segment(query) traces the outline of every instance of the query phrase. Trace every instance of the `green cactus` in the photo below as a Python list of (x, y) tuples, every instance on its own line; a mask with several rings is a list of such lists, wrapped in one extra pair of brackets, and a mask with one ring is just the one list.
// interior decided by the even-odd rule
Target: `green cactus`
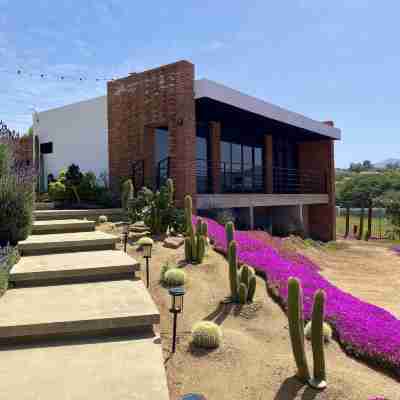
[(310, 374), (305, 351), (304, 336), (304, 328), (302, 304), (303, 304), (302, 295), (302, 290), (299, 281), (294, 278), (289, 278), (288, 285), (288, 311), (287, 309), (289, 324), (289, 329), (293, 354), (298, 370), (297, 375), (300, 380), (307, 383), (310, 379)]
[(167, 179), (166, 183), (168, 195), (170, 205), (171, 204), (173, 204), (174, 200), (174, 187), (173, 180), (171, 179)]
[(315, 293), (312, 314), (311, 334), (314, 369), (314, 376), (309, 382), (310, 386), (317, 389), (324, 389), (326, 386), (326, 371), (325, 367), (324, 344), (323, 328), (324, 318), (325, 293), (323, 290), (319, 290)]
[(229, 248), (229, 244), (234, 240), (234, 226), (233, 222), (229, 221), (231, 222), (227, 222), (225, 226), (226, 235), (227, 243), (227, 248)]
[(248, 290), (247, 286), (244, 283), (240, 283), (239, 287), (238, 296), (238, 300), (240, 304), (246, 304), (247, 302), (248, 294)]
[(191, 262), (192, 260), (192, 251), (191, 240), (188, 236), (186, 239), (185, 237), (185, 259), (187, 262)]
[(255, 294), (256, 288), (256, 276), (254, 275), (253, 274), (250, 278), (248, 288), (248, 294), (247, 299), (249, 303), (253, 302)]
[(203, 233), (207, 231), (207, 224), (199, 218), (196, 223), (196, 229), (194, 229), (192, 222), (192, 201), (191, 196), (187, 195), (185, 198), (185, 221), (186, 225), (185, 230), (187, 236), (185, 240), (185, 257), (187, 262), (198, 263), (202, 263), (206, 252), (207, 236)]
[(222, 333), (221, 329), (218, 325), (213, 322), (209, 321), (200, 321), (193, 326), (192, 333), (192, 340), (193, 344), (197, 347), (209, 349), (220, 347), (219, 346), (222, 340)]
[(250, 274), (249, 269), (245, 264), (241, 269), (240, 272), (240, 282), (246, 285), (247, 288), (249, 284), (249, 282)]
[(238, 291), (239, 281), (238, 276), (237, 259), (236, 254), (237, 250), (237, 246), (236, 241), (234, 241), (234, 240), (230, 242), (228, 250), (229, 273), (230, 285), (231, 293), (231, 297), (233, 301), (237, 301), (238, 299)]
[(133, 184), (131, 179), (127, 179), (122, 183), (121, 194), (121, 204), (124, 211), (127, 211), (129, 204), (129, 200), (133, 198), (134, 196), (134, 189)]

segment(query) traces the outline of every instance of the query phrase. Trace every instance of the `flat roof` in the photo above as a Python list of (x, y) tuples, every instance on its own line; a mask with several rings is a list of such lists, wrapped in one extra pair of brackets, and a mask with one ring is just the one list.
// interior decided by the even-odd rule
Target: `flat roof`
[(248, 111), (283, 123), (314, 132), (327, 137), (337, 140), (341, 140), (341, 133), (340, 129), (333, 127), (322, 122), (311, 119), (302, 115), (285, 109), (252, 96), (247, 95), (241, 92), (218, 83), (207, 79), (195, 80), (195, 99), (208, 98)]

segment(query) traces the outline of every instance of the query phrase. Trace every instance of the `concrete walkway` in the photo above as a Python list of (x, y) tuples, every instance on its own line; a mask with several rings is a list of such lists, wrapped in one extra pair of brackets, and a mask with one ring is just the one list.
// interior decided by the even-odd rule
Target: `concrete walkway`
[[(10, 281), (15, 288), (9, 289), (0, 301), (0, 381), (8, 383), (0, 391), (2, 398), (15, 398), (23, 400), (83, 399), (94, 398), (98, 400), (152, 399), (169, 400), (160, 340), (154, 333), (153, 324), (159, 323), (160, 314), (142, 282), (134, 276), (140, 266), (136, 261), (114, 247), (120, 238), (97, 231), (69, 233), (70, 225), (57, 220), (45, 222), (46, 229), (60, 231), (65, 229), (67, 233), (33, 235), (18, 245), (24, 254), (41, 254), (24, 256), (11, 272)], [(83, 225), (82, 230), (88, 229), (88, 225)], [(110, 247), (104, 248), (105, 240)]]

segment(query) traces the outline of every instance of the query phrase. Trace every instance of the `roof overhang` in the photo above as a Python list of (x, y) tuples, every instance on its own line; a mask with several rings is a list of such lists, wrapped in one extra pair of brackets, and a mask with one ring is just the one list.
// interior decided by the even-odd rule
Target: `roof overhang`
[(282, 108), (257, 98), (250, 96), (228, 87), (207, 79), (195, 80), (195, 99), (208, 98), (257, 114), (273, 120), (310, 131), (337, 140), (341, 139), (341, 133), (340, 129), (333, 127), (322, 122), (311, 119), (302, 115)]

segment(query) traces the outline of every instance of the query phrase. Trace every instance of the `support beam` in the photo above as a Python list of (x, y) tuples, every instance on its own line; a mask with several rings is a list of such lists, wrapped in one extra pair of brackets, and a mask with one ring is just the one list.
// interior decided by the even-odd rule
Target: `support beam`
[(254, 207), (252, 206), (249, 207), (250, 223), (250, 229), (253, 230), (254, 230)]
[(210, 121), (210, 145), (211, 173), (212, 193), (221, 193), (221, 153), (220, 149), (221, 133), (221, 122)]
[(264, 137), (264, 185), (265, 193), (269, 194), (273, 194), (273, 140), (272, 135), (266, 134)]

